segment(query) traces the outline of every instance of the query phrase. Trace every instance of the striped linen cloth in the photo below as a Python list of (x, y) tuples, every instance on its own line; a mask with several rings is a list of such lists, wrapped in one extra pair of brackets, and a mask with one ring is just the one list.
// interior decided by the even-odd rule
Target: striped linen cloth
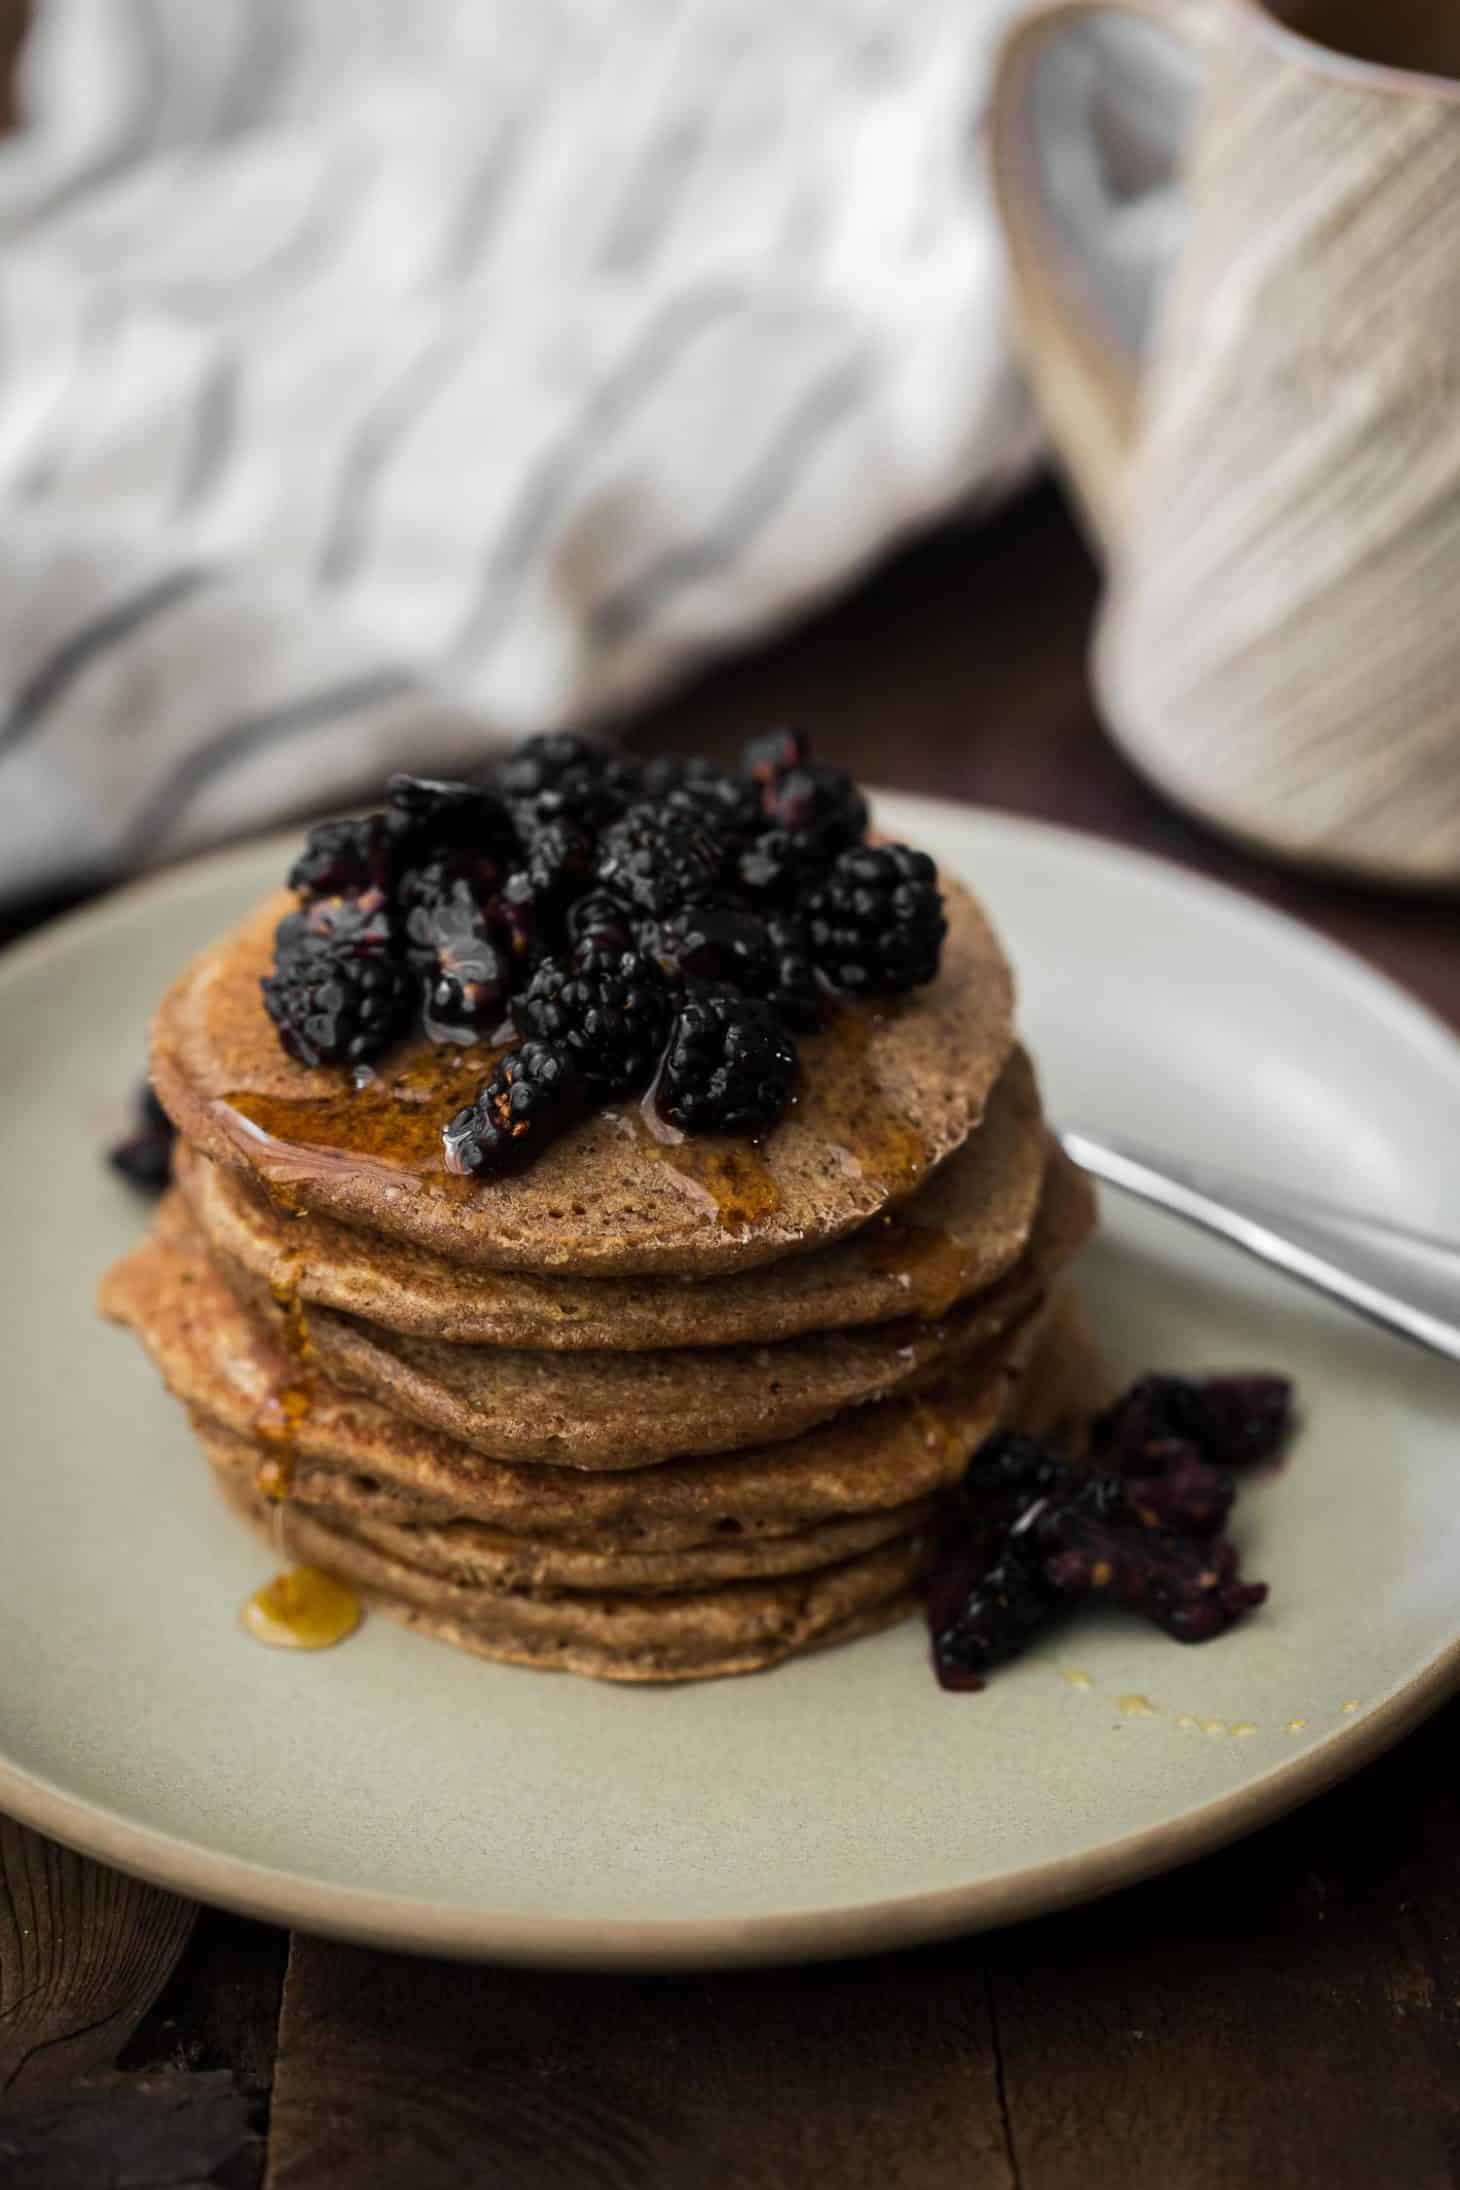
[(111, 876), (366, 789), (391, 765), (465, 766), (507, 735), (606, 717), (825, 595), (910, 529), (1008, 489), (1034, 460), (1036, 431), (1009, 353), (999, 254), (980, 151), (980, 104), (1011, 0), (41, 0), (19, 80), (23, 124), (0, 152), (0, 897)]

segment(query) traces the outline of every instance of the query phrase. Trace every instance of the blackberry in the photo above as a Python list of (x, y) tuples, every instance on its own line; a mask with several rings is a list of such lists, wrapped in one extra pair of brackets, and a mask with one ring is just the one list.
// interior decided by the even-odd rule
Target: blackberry
[(712, 763), (700, 757), (663, 754), (648, 758), (639, 764), (637, 797), (640, 802), (660, 803), (672, 793), (688, 784), (724, 775)]
[(749, 840), (763, 825), (759, 788), (752, 781), (728, 774), (702, 759), (665, 758), (646, 763), (641, 772), (638, 802), (657, 805), (669, 812), (689, 814), (717, 835), (737, 843)]
[(494, 859), (461, 849), (441, 851), (406, 872), (397, 891), (397, 903), (404, 948), (412, 963), (427, 971), (433, 966), (439, 949), (438, 920), (447, 916), (453, 925), (464, 915), (468, 901), (483, 915), (499, 888), (501, 873)]
[(608, 748), (569, 731), (529, 737), (492, 771), (492, 786), (523, 816), (541, 822), (568, 818), (591, 833), (623, 811), (637, 791), (637, 770)]
[(1058, 1594), (1044, 1575), (1041, 1547), (1027, 1518), (1010, 1527), (994, 1557), (943, 1561), (930, 1579), (928, 1601), (935, 1671), (941, 1686), (954, 1691), (980, 1690), (989, 1671), (1021, 1653), (1037, 1632), (1049, 1623), (1059, 1606)]
[[(1017, 1654), (1041, 1625), (1078, 1599), (1096, 1599), (1138, 1611), (1183, 1643), (1209, 1640), (1266, 1599), (1266, 1585), (1243, 1581), (1237, 1551), (1222, 1535), (1236, 1493), (1232, 1474), (1187, 1440), (1157, 1435), (1116, 1449), (1111, 1427), (1151, 1419), (1154, 1391), (1170, 1385), (1203, 1394), (1184, 1379), (1147, 1378), (1096, 1421), (1095, 1469), (1076, 1473), (1035, 1438), (1000, 1432), (976, 1451), (957, 1490), (945, 1504), (927, 1599), (935, 1668), (947, 1688), (979, 1688), (990, 1668)], [(1283, 1379), (1242, 1379), (1249, 1402), (1287, 1383)], [(1189, 1399), (1166, 1394), (1169, 1405), (1186, 1410)], [(1271, 1399), (1257, 1405), (1257, 1418), (1270, 1415)]]
[(785, 726), (747, 742), (742, 751), (740, 772), (755, 783), (762, 794), (772, 794), (777, 783), (789, 771), (806, 765), (809, 760), (809, 743), (803, 734)]
[(764, 821), (797, 837), (807, 855), (814, 852), (824, 860), (862, 840), (869, 820), (866, 802), (849, 773), (812, 765), (808, 740), (801, 734), (784, 728), (747, 744), (742, 759), (743, 773), (753, 781)]
[(510, 929), (500, 911), (501, 851), (465, 843), (440, 849), (402, 876), (397, 899), (405, 955), (422, 980), (421, 1009), (423, 1028), (432, 1040), (470, 1042), (488, 1035), (500, 1023), (516, 974)]
[(530, 1040), (502, 1057), (475, 1102), (458, 1112), (442, 1130), (447, 1169), (459, 1174), (485, 1176), (521, 1168), (535, 1159), (546, 1145), (583, 1114), (588, 1102), (585, 1085), (562, 1052), (543, 1042)]
[(685, 1131), (753, 1135), (772, 1127), (791, 1099), (798, 1056), (791, 1035), (767, 1004), (728, 987), (708, 985), (691, 990), (675, 1015), (657, 1089), (657, 1104), (663, 1116)]
[(741, 892), (758, 906), (787, 911), (802, 906), (825, 881), (830, 860), (814, 837), (780, 828), (764, 829), (739, 851), (736, 863), (736, 879)]
[(706, 981), (732, 985), (756, 996), (765, 996), (773, 982), (775, 967), (765, 921), (729, 905), (694, 906), (657, 925), (653, 937), (653, 954), (671, 982)]
[(670, 999), (658, 966), (632, 950), (613, 958), (584, 943), (570, 960), (546, 959), (512, 1007), (519, 1034), (545, 1044), (562, 1054), (579, 1074), (601, 1094), (622, 1095), (649, 1085), (669, 1031)]
[(388, 825), (402, 846), (404, 856), (419, 860), (447, 850), (460, 850), (487, 859), (503, 871), (515, 861), (519, 848), (512, 818), (505, 804), (490, 788), (464, 781), (423, 778), (397, 772), (387, 781)]
[(787, 1025), (800, 1032), (816, 1031), (825, 1017), (825, 999), (811, 955), (809, 936), (799, 922), (783, 915), (773, 915), (765, 921), (765, 932), (771, 955), (770, 981), (763, 993), (770, 1004)]
[(261, 982), (265, 1005), (286, 1051), (304, 1066), (366, 1063), (377, 1057), (407, 1030), (415, 1010), (416, 984), (409, 969), (397, 956), (347, 952), (306, 931), (283, 938), (292, 921), (285, 920), (280, 927), (274, 972)]
[(1067, 1486), (1072, 1472), (1041, 1440), (1017, 1431), (1000, 1431), (985, 1440), (972, 1457), (956, 1492), (957, 1505), (979, 1519), (997, 1507), (1008, 1523), (1033, 1502)]
[(1123, 1511), (1143, 1527), (1182, 1535), (1211, 1536), (1221, 1531), (1235, 1499), (1236, 1483), (1229, 1469), (1204, 1461), (1194, 1446), (1173, 1440), (1149, 1445), (1137, 1456), (1123, 1463), (1119, 1476), (1093, 1476), (1090, 1481), (1118, 1484)]
[(807, 914), (813, 956), (818, 969), (835, 988), (854, 996), (897, 994), (928, 982), (936, 976), (946, 927), (934, 864), (928, 856), (900, 845), (856, 848), (841, 852), (824, 884), (809, 899)]
[(591, 882), (594, 862), (594, 839), (586, 829), (564, 815), (546, 821), (518, 808), (520, 831), (525, 847), (523, 858), (505, 878), (493, 908), (509, 955), (519, 968), (530, 967), (563, 948), (567, 939), (566, 914)]
[(1101, 1464), (1129, 1468), (1152, 1446), (1163, 1446), (1176, 1439), (1194, 1447), (1204, 1461), (1228, 1468), (1271, 1458), (1282, 1445), (1290, 1429), (1292, 1388), (1288, 1378), (1269, 1375), (1221, 1377), (1198, 1381), (1170, 1375), (1153, 1375), (1140, 1380), (1123, 1398), (1096, 1418), (1092, 1431), (1093, 1448)]
[(570, 731), (538, 734), (522, 740), (491, 772), (493, 785), (508, 800), (530, 800), (566, 779), (602, 773), (611, 757), (606, 747)]
[(638, 802), (604, 830), (599, 842), (596, 872), (598, 881), (616, 896), (661, 919), (692, 903), (715, 899), (722, 891), (728, 856), (723, 842), (693, 815)]
[(580, 945), (615, 956), (636, 948), (636, 927), (634, 918), (622, 902), (607, 892), (598, 890), (579, 898), (568, 910), (566, 924), (569, 941), (576, 948)]
[(753, 786), (734, 778), (719, 776), (684, 783), (667, 794), (664, 803), (666, 811), (690, 814), (730, 845), (738, 847), (748, 843), (763, 823)]
[(533, 899), (543, 919), (559, 919), (571, 900), (587, 889), (592, 877), (595, 854), (594, 836), (577, 822), (563, 815), (546, 821), (528, 817), (522, 831), (526, 851), (517, 873), (521, 878), (520, 896)]
[(445, 854), (412, 872), (402, 890), (406, 947), (410, 962), (422, 976), (422, 1018), (425, 1031), (432, 1040), (469, 1042), (489, 1035), (502, 1019), (513, 983), (510, 950), (494, 931), (490, 898), (484, 898), (481, 880), (465, 855)]
[(388, 894), (394, 884), (398, 863), (398, 846), (383, 814), (373, 814), (361, 818), (321, 823), (309, 832), (305, 848), (288, 872), (288, 883), (305, 904), (319, 898), (377, 891)]
[(963, 1479), (945, 1503), (939, 1531), (939, 1549), (928, 1581), (927, 1606), (935, 1668), (941, 1685), (956, 1690), (980, 1689), (988, 1672), (1023, 1649), (1034, 1633), (1052, 1617), (1058, 1600), (1041, 1573), (1042, 1555), (1027, 1523), (1049, 1497), (1063, 1492), (1071, 1480), (1069, 1469), (1039, 1441), (1015, 1432), (1001, 1432), (986, 1440), (970, 1460)]
[(775, 827), (785, 829), (825, 859), (862, 841), (868, 824), (868, 807), (852, 778), (844, 772), (808, 766), (795, 767), (779, 777), (761, 798), (766, 817)]
[(519, 868), (509, 875), (491, 905), (502, 939), (520, 981), (525, 970), (535, 965), (555, 947), (560, 939), (560, 924), (546, 901), (534, 892), (526, 869)]
[(169, 1182), (176, 1130), (149, 1083), (144, 1082), (136, 1098), (133, 1130), (107, 1150), (107, 1160), (131, 1185), (146, 1193), (161, 1193)]
[(1266, 1585), (1242, 1581), (1235, 1546), (1221, 1538), (1148, 1532), (1091, 1511), (1089, 1497), (1082, 1491), (1036, 1515), (1032, 1530), (1040, 1545), (1044, 1581), (1060, 1596), (1097, 1598), (1144, 1614), (1177, 1640), (1194, 1643), (1213, 1638), (1267, 1598)]
[(824, 1018), (824, 997), (810, 957), (807, 936), (795, 921), (779, 914), (765, 917), (726, 905), (692, 908), (650, 928), (646, 944), (672, 984), (707, 981), (738, 988), (767, 1002), (787, 1026), (802, 1032), (818, 1029)]
[(297, 914), (287, 916), (275, 930), (276, 953), (298, 947), (309, 948), (319, 945), (351, 955), (385, 955), (397, 950), (398, 926), (389, 901), (379, 889), (371, 888), (356, 894), (321, 896), (306, 900)]

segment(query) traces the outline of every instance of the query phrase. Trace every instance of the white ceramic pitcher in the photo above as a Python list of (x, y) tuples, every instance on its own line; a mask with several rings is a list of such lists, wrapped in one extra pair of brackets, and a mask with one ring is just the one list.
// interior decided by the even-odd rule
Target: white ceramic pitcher
[[(1454, 0), (1119, 0), (1058, 0), (1017, 24), (999, 60), (990, 125), (995, 185), (1008, 240), (1022, 337), (1047, 423), (1109, 569), (1095, 649), (1095, 682), (1111, 733), (1153, 782), (1211, 822), (1280, 855), (1385, 880), (1460, 885), (1460, 5)], [(1159, 295), (1080, 246), (1080, 208), (1093, 174), (1120, 196), (1110, 160), (1147, 155), (1165, 127), (1184, 133), (1189, 90), (1197, 92), (1181, 165), (1181, 219)]]

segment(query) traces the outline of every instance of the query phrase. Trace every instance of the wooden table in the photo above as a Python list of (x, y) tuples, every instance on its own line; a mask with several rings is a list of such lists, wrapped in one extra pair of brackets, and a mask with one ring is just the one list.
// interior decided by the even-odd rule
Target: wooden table
[[(275, 2190), (463, 2190), (783, 2190), (807, 2182), (849, 2190), (1247, 2190), (1437, 2190), (1460, 2179), (1460, 1802), (1454, 1706), (1349, 1785), (1223, 1854), (1104, 1903), (1000, 1933), (865, 1962), (716, 1977), (569, 1976), (462, 1967), (341, 1947), (206, 1910), (124, 1880), (0, 1818), (0, 2186), (273, 2185)], [(1095, 727), (1082, 664), (1095, 577), (1055, 495), (1046, 488), (981, 530), (951, 530), (908, 553), (839, 607), (627, 728), (633, 744), (729, 754), (746, 729), (789, 717), (815, 730), (824, 755), (872, 780), (1057, 818), (1220, 875), (1340, 936), (1460, 1025), (1460, 964), (1453, 907), (1312, 885), (1223, 847), (1163, 806), (1123, 765)]]

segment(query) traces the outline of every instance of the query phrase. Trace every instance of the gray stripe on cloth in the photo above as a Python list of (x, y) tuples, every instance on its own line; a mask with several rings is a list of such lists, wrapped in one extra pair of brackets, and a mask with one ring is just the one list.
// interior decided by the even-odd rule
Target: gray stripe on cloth
[(138, 632), (167, 609), (187, 599), (217, 575), (209, 565), (191, 564), (165, 574), (73, 630), (24, 681), (0, 722), (0, 754), (8, 753), (39, 729), (50, 710), (76, 680), (97, 658)]
[(196, 800), (230, 769), (267, 747), (414, 689), (418, 679), (406, 668), (380, 668), (330, 685), (286, 703), (236, 719), (198, 743), (177, 768), (152, 791), (126, 830), (117, 857), (124, 868), (141, 862), (173, 830)]
[(600, 271), (620, 276), (641, 269), (675, 209), (676, 199), (711, 126), (708, 113), (702, 104), (673, 118), (649, 147), (647, 159), (631, 181), (596, 260)]
[(123, 175), (152, 143), (155, 122), (165, 106), (168, 81), (168, 45), (160, 30), (155, 0), (125, 0), (135, 32), (139, 51), (135, 60), (134, 96), (108, 147), (94, 156), (90, 163), (58, 185), (30, 210), (30, 220), (38, 224), (64, 210), (70, 203)]
[(447, 226), (433, 278), (438, 285), (449, 290), (470, 277), (475, 271), (509, 195), (508, 187), (528, 137), (530, 114), (520, 110), (506, 118), (462, 193), (456, 214)]
[(796, 405), (754, 467), (742, 480), (722, 520), (704, 535), (666, 549), (641, 575), (603, 598), (589, 613), (593, 632), (602, 644), (617, 644), (664, 606), (671, 594), (728, 566), (743, 554), (759, 532), (787, 502), (833, 432), (861, 405), (873, 382), (866, 359), (843, 362)]
[(704, 283), (671, 300), (639, 334), (618, 367), (596, 386), (568, 431), (550, 448), (534, 470), (485, 557), (478, 598), (446, 652), (449, 666), (457, 672), (476, 666), (504, 629), (514, 596), (532, 556), (550, 530), (553, 519), (571, 497), (579, 466), (597, 456), (605, 435), (623, 423), (646, 400), (676, 364), (686, 347), (709, 327), (747, 302), (742, 285), (720, 280)]
[(118, 328), (121, 316), (119, 301), (113, 292), (104, 289), (93, 292), (86, 301), (69, 367), (56, 398), (37, 433), (38, 445), (26, 458), (13, 479), (12, 492), (19, 499), (39, 499), (49, 492), (60, 469), (68, 443), (67, 425), (96, 362), (103, 357)]
[(284, 13), (293, 0), (242, 0), (244, 29), (240, 51), (227, 76), (214, 126), (218, 137), (227, 138), (239, 133), (268, 111), (270, 94), (274, 89), (289, 46), (284, 33)]
[(226, 353), (209, 364), (195, 399), (191, 428), (181, 465), (173, 510), (174, 516), (194, 515), (207, 500), (222, 473), (237, 433), (240, 368), (236, 356)]
[(369, 410), (343, 453), (334, 503), (316, 566), (316, 580), (326, 588), (345, 584), (363, 562), (368, 544), (371, 498), (393, 451), (421, 416), (470, 339), (470, 330), (454, 329), (439, 334), (426, 345)]

